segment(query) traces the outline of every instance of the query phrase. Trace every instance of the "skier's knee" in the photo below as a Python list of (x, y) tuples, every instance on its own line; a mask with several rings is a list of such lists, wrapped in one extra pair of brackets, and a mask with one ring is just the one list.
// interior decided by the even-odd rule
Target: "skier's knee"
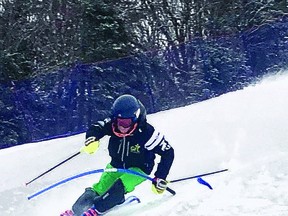
[(97, 211), (101, 213), (102, 213), (110, 209), (119, 204), (123, 203), (125, 200), (125, 195), (124, 197), (125, 191), (125, 189), (123, 184), (121, 180), (119, 178), (108, 190), (107, 192), (100, 196), (95, 198), (94, 203), (94, 205)]
[(91, 189), (93, 188), (86, 188), (84, 193), (78, 198), (72, 207), (72, 209), (76, 216), (80, 215), (94, 204), (93, 202), (95, 198), (97, 198), (99, 196), (96, 192)]

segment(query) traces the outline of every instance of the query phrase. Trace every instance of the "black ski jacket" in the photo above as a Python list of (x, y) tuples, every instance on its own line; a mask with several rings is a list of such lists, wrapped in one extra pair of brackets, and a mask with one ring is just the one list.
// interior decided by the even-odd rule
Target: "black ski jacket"
[(144, 171), (148, 176), (152, 171), (154, 166), (156, 154), (160, 155), (161, 159), (156, 171), (154, 175), (158, 178), (166, 179), (174, 159), (174, 150), (166, 140), (164, 136), (161, 133), (154, 129), (154, 127), (145, 121), (137, 127), (135, 131), (131, 135), (121, 138), (115, 135), (112, 130), (112, 123), (110, 118), (108, 118), (103, 121), (100, 121), (90, 127), (86, 133), (86, 138), (93, 136), (98, 140), (106, 135), (110, 136), (108, 147), (109, 153), (111, 157), (111, 165), (116, 168), (128, 169), (131, 167), (137, 167)]

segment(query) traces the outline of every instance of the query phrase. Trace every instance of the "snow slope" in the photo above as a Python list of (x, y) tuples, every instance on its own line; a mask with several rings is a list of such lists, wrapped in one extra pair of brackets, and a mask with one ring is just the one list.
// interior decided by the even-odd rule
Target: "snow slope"
[[(162, 112), (148, 116), (148, 120), (164, 133), (175, 149), (176, 158), (169, 176), (171, 180), (221, 169), (229, 168), (228, 172), (208, 176), (203, 178), (211, 184), (214, 190), (210, 190), (206, 187), (198, 183), (195, 179), (169, 185), (178, 193), (173, 198), (168, 192), (163, 195), (154, 195), (150, 190), (150, 182), (146, 182), (138, 187), (132, 194), (140, 197), (143, 203), (121, 208), (106, 214), (111, 216), (146, 215), (159, 215), (171, 216), (182, 215), (205, 216), (288, 216), (288, 84), (288, 73), (283, 73), (266, 78), (259, 84), (203, 102), (180, 108)], [(75, 200), (83, 191), (85, 187), (89, 186), (99, 178), (99, 174), (91, 175), (72, 181), (48, 191), (29, 201), (26, 197), (60, 180), (85, 171), (102, 168), (109, 160), (107, 149), (107, 138), (101, 140), (100, 150), (94, 155), (80, 155), (27, 186), (23, 185), (30, 180), (78, 151), (83, 144), (84, 134), (75, 136), (19, 146), (7, 149), (0, 150), (0, 215), (57, 216), (62, 211), (70, 207)]]

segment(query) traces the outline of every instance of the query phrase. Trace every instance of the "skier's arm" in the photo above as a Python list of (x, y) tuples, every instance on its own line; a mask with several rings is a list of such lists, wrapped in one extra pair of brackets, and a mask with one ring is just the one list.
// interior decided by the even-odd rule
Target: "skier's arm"
[(109, 135), (111, 132), (111, 120), (112, 119), (108, 118), (103, 121), (99, 121), (94, 124), (91, 125), (88, 129), (86, 133), (86, 139), (90, 137), (96, 137), (96, 140), (99, 140), (106, 135)]
[(166, 189), (168, 185), (168, 183), (166, 180), (166, 178), (172, 165), (174, 158), (174, 150), (165, 139), (164, 136), (162, 142), (159, 146), (155, 146), (154, 152), (160, 155), (161, 157), (160, 163), (158, 165), (157, 170), (154, 175), (155, 175), (154, 180), (152, 183), (152, 191), (157, 194), (162, 194)]
[(165, 139), (165, 137), (163, 137), (163, 139), (161, 143), (152, 150), (157, 154), (161, 156), (160, 162), (154, 175), (155, 175), (155, 177), (163, 179), (166, 179), (167, 175), (168, 175), (174, 159), (174, 150), (170, 145)]
[(172, 165), (174, 158), (174, 150), (170, 145), (163, 134), (153, 128), (152, 133), (150, 139), (146, 142), (145, 147), (146, 149), (155, 153), (161, 156), (161, 159), (159, 164), (155, 173), (155, 177), (157, 178), (166, 179)]
[(110, 119), (108, 118), (103, 121), (99, 121), (95, 124), (91, 125), (87, 131), (86, 134), (85, 146), (82, 147), (80, 151), (88, 154), (92, 154), (96, 152), (98, 149), (100, 144), (99, 140), (106, 135), (109, 134), (109, 129)]
[(167, 183), (166, 178), (169, 172), (173, 162), (174, 158), (174, 149), (173, 149), (165, 138), (164, 135), (157, 131), (153, 130), (151, 137), (145, 145), (146, 148), (151, 151), (161, 156), (160, 162), (154, 175), (156, 175), (155, 176), (152, 183), (152, 191), (157, 194), (161, 194), (162, 193), (166, 190), (168, 182)]

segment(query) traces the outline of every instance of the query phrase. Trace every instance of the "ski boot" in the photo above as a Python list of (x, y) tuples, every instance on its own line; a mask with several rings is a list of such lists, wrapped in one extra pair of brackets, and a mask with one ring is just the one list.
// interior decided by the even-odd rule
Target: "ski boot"
[(98, 214), (94, 208), (90, 208), (81, 215), (83, 216), (98, 216)]

